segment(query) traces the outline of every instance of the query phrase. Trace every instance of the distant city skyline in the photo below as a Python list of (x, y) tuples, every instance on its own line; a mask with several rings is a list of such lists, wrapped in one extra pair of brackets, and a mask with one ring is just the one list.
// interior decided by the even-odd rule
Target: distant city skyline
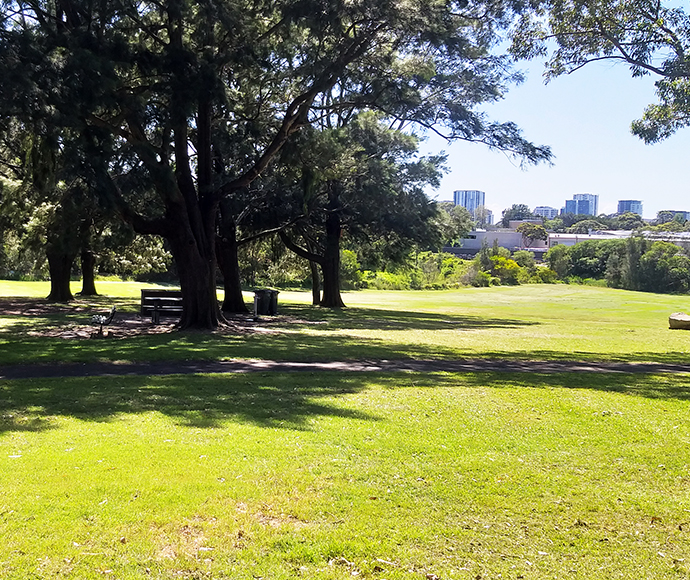
[(437, 136), (429, 136), (422, 146), (422, 153), (433, 155), (444, 149), (448, 155), (448, 171), (437, 191), (428, 191), (431, 198), (452, 201), (454, 190), (474, 189), (486, 192), (486, 206), (499, 216), (503, 210), (514, 204), (525, 204), (532, 208), (539, 206), (561, 207), (576, 194), (591, 193), (599, 196), (599, 213), (614, 214), (619, 200), (638, 200), (643, 202), (644, 218), (655, 218), (659, 210), (690, 211), (690, 166), (686, 159), (690, 146), (690, 129), (681, 130), (666, 140), (654, 145), (647, 145), (630, 133), (630, 123), (641, 116), (646, 106), (657, 101), (654, 91), (654, 77), (631, 78), (627, 66), (608, 63), (593, 63), (570, 75), (557, 78), (545, 86), (541, 77), (541, 63), (533, 62), (517, 67), (526, 71), (527, 79), (523, 85), (509, 88), (504, 100), (484, 108), (488, 117), (497, 121), (513, 121), (522, 129), (525, 137), (537, 144), (550, 146), (555, 156), (553, 166), (544, 164), (520, 168), (520, 163), (499, 151), (491, 150), (481, 144), (458, 142), (450, 144)]

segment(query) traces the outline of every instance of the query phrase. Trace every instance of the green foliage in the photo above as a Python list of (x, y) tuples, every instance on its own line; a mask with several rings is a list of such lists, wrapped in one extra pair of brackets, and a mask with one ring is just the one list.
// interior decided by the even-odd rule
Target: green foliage
[(650, 249), (642, 255), (639, 261), (639, 272), (640, 290), (651, 292), (657, 292), (662, 291), (672, 293), (687, 293), (690, 288), (690, 257), (677, 246), (667, 242), (658, 241), (653, 243)]
[(682, 223), (674, 219), (670, 221), (666, 222), (659, 223), (655, 225), (645, 225), (643, 229), (646, 231), (659, 232), (679, 232), (688, 231), (687, 221)]
[(539, 240), (544, 241), (548, 241), (548, 233), (542, 225), (525, 222), (517, 226), (516, 232), (520, 233), (528, 246), (531, 246), (533, 242)]
[(484, 243), (472, 262), (472, 267), (464, 274), (462, 279), (465, 284), (480, 287), (495, 285), (513, 285), (525, 283), (538, 283), (542, 281), (538, 273), (538, 269), (534, 260), (534, 254), (524, 250), (518, 251), (511, 257), (510, 251), (495, 244), (491, 249)]
[(546, 267), (537, 267), (536, 274), (530, 281), (534, 280), (535, 276), (539, 282), (547, 284), (553, 284), (558, 280), (558, 276), (556, 272), (550, 268)]
[(562, 233), (566, 233), (566, 228), (565, 223), (563, 219), (559, 217), (549, 220), (545, 220), (544, 225), (545, 229), (551, 232)]
[(631, 212), (628, 212), (618, 215), (613, 218), (615, 229), (627, 230), (646, 229), (646, 224), (640, 215)]
[(560, 279), (565, 280), (570, 274), (572, 266), (572, 262), (570, 256), (569, 248), (564, 245), (560, 244), (551, 247), (546, 253), (544, 257), (550, 268), (550, 269), (554, 271)]
[(642, 118), (632, 123), (632, 132), (648, 143), (654, 143), (664, 139), (690, 123), (690, 75), (687, 56), (690, 50), (690, 17), (681, 3), (643, 0), (548, 0), (542, 3), (543, 13), (524, 18), (514, 37), (513, 52), (520, 57), (543, 56), (556, 44), (547, 64), (546, 77), (550, 78), (575, 71), (588, 63), (606, 59), (628, 63), (632, 76), (639, 77), (652, 74), (659, 78), (655, 84), (659, 102), (647, 107)]
[(471, 215), (467, 209), (461, 206), (457, 206), (450, 202), (442, 202), (437, 204), (438, 210), (437, 227), (441, 235), (441, 239), (445, 245), (454, 246), (473, 228), (473, 220)]
[(546, 255), (546, 260), (561, 280), (576, 281), (604, 281), (611, 287), (652, 292), (675, 293), (687, 293), (690, 289), (690, 256), (680, 247), (670, 243), (661, 241), (651, 242), (639, 236), (633, 236), (624, 240), (584, 241), (569, 247), (561, 245), (552, 247)]
[(514, 285), (518, 283), (518, 278), (520, 270), (520, 266), (512, 259), (501, 256), (491, 256), (492, 266), (491, 273), (500, 280), (502, 284)]
[(519, 250), (513, 253), (512, 258), (521, 268), (525, 268), (531, 272), (536, 268), (535, 259), (534, 253), (526, 250)]
[(625, 241), (621, 240), (606, 240), (598, 241), (588, 240), (579, 243), (569, 248), (571, 264), (570, 275), (582, 278), (600, 278), (604, 277), (609, 257), (612, 253), (619, 252), (625, 245)]
[(535, 217), (532, 212), (526, 204), (514, 204), (509, 208), (505, 209), (502, 214), (502, 223), (503, 227), (508, 227), (511, 220), (531, 219)]
[(345, 250), (341, 250), (340, 263), (340, 280), (342, 289), (351, 290), (359, 288), (363, 279), (363, 275), (361, 269), (356, 253), (351, 250), (343, 249)]
[(363, 275), (363, 280), (365, 287), (380, 290), (410, 290), (412, 285), (409, 272), (379, 272), (365, 271)]
[(567, 233), (582, 234), (587, 234), (591, 230), (603, 230), (607, 229), (607, 225), (601, 221), (592, 219), (591, 218), (576, 222), (575, 224), (567, 228)]
[(471, 263), (448, 253), (420, 252), (415, 256), (414, 260), (403, 266), (399, 266), (391, 272), (365, 272), (364, 284), (369, 288), (402, 290), (407, 289), (420, 290), (456, 288), (467, 284), (466, 279)]

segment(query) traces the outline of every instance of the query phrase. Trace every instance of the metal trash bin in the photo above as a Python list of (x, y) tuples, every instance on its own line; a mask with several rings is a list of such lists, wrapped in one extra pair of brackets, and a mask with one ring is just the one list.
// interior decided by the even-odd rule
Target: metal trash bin
[(276, 315), (277, 311), (278, 297), (279, 291), (270, 289), (258, 289), (254, 291), (254, 315)]

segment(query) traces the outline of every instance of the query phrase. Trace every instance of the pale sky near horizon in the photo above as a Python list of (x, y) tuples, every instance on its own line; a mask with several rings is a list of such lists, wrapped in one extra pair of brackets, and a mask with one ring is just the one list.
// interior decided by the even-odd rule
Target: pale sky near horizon
[(504, 100), (484, 109), (495, 121), (516, 121), (526, 138), (537, 144), (550, 146), (555, 157), (552, 166), (542, 164), (521, 169), (518, 163), (499, 151), (491, 151), (485, 145), (460, 142), (449, 144), (439, 137), (429, 137), (420, 150), (427, 154), (446, 150), (449, 170), (438, 190), (428, 193), (439, 201), (452, 200), (454, 189), (476, 189), (486, 192), (486, 206), (493, 211), (495, 220), (500, 219), (501, 211), (516, 203), (526, 203), (531, 209), (539, 205), (561, 208), (576, 193), (599, 194), (599, 213), (614, 213), (620, 199), (642, 200), (644, 218), (655, 218), (658, 211), (668, 209), (690, 211), (690, 164), (687, 159), (690, 148), (690, 128), (682, 129), (670, 138), (655, 145), (648, 145), (630, 133), (630, 123), (641, 116), (646, 105), (656, 102), (654, 76), (633, 79), (625, 64), (593, 63), (570, 75), (557, 78), (545, 85), (541, 76), (542, 64), (535, 61), (517, 67), (527, 73), (527, 80), (521, 85), (511, 87)]

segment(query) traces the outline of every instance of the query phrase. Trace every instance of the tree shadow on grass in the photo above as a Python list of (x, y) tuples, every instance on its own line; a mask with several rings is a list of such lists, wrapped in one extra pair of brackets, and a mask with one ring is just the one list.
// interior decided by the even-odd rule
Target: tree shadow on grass
[[(311, 327), (315, 321), (327, 324), (329, 328), (347, 329), (388, 330), (470, 330), (494, 328), (509, 328), (540, 325), (538, 321), (440, 313), (420, 311), (411, 311), (376, 309), (363, 307), (355, 307), (343, 309), (328, 309), (309, 307), (298, 305), (288, 305), (279, 309), (297, 320), (289, 325), (294, 328)], [(298, 321), (301, 319), (312, 323), (311, 324)]]
[(367, 386), (369, 379), (363, 375), (324, 373), (302, 373), (296, 374), (260, 373), (227, 375), (174, 375), (159, 377), (125, 377), (71, 378), (10, 381), (0, 384), (0, 433), (11, 431), (40, 431), (51, 428), (51, 416), (72, 417), (87, 421), (108, 421), (122, 414), (156, 412), (169, 416), (182, 425), (198, 428), (216, 428), (228, 421), (247, 422), (269, 428), (308, 429), (310, 417), (325, 416), (372, 421), (378, 418), (373, 414), (340, 406), (331, 400), (325, 401), (320, 399), (338, 397), (360, 391)]
[(364, 421), (380, 421), (380, 417), (373, 413), (348, 406), (341, 398), (369, 388), (373, 382), (389, 389), (419, 388), (544, 389), (582, 389), (623, 394), (654, 399), (690, 401), (690, 376), (673, 374), (577, 373), (516, 373), (494, 372), (452, 373), (364, 373), (300, 372), (221, 375), (174, 375), (159, 377), (102, 377), (8, 381), (0, 385), (0, 432), (41, 431), (56, 427), (52, 417), (71, 417), (86, 421), (107, 422), (123, 414), (157, 412), (170, 417), (180, 425), (196, 428), (218, 428), (231, 421), (249, 423), (266, 428), (308, 430), (313, 417), (330, 417)]
[[(275, 329), (300, 330), (324, 324), (328, 329), (356, 330), (470, 330), (490, 328), (509, 328), (536, 325), (540, 322), (515, 319), (423, 312), (418, 312), (364, 308), (328, 309), (297, 305), (281, 306), (279, 316), (261, 317), (261, 324)], [(121, 312), (125, 308), (131, 312), (132, 304), (127, 301), (100, 300), (66, 305), (49, 304), (44, 300), (28, 300), (24, 301), (0, 299), (0, 313), (9, 316), (14, 320), (0, 329), (0, 334), (11, 335), (23, 335), (70, 324), (90, 325), (92, 314), (104, 313), (108, 306), (116, 305)], [(256, 326), (248, 315), (233, 318), (233, 322), (244, 323), (246, 329), (250, 331)]]
[(403, 386), (426, 387), (433, 388), (454, 386), (499, 389), (519, 387), (526, 389), (582, 389), (622, 394), (653, 399), (662, 399), (684, 401), (690, 401), (690, 374), (678, 374), (571, 372), (556, 373), (494, 372), (477, 372), (458, 374), (449, 373), (429, 374), (413, 374), (414, 380), (401, 381), (399, 377), (390, 376), (380, 379), (383, 383), (391, 388), (399, 388)]

